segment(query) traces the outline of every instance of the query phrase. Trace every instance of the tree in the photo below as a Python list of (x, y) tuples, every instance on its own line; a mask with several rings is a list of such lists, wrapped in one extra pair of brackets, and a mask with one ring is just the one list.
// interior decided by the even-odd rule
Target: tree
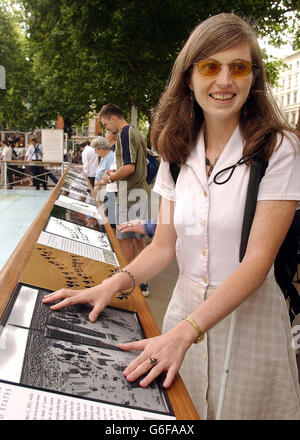
[(28, 110), (28, 101), (29, 103), (28, 93), (30, 89), (32, 75), (31, 74), (31, 64), (27, 57), (27, 49), (25, 40), (19, 26), (18, 17), (14, 16), (9, 11), (7, 6), (4, 2), (0, 7), (0, 54), (1, 64), (5, 67), (6, 73), (6, 90), (0, 90), (0, 122), (3, 130), (7, 127), (13, 128), (14, 126), (21, 130), (27, 130), (31, 125), (31, 116)]
[(32, 52), (31, 57), (40, 88), (37, 95), (33, 97), (34, 107), (41, 121), (47, 117), (54, 117), (56, 112), (60, 114), (70, 123), (74, 123), (91, 110), (99, 110), (105, 102), (115, 102), (129, 113), (131, 105), (135, 105), (149, 119), (153, 108), (156, 104), (166, 84), (174, 61), (182, 46), (195, 25), (208, 16), (222, 11), (231, 13), (233, 6), (236, 13), (252, 18), (260, 35), (267, 35), (274, 41), (279, 42), (284, 29), (289, 29), (288, 12), (294, 11), (298, 14), (299, 0), (235, 0), (234, 4), (226, 0), (213, 0), (209, 2), (196, 0), (153, 0), (146, 2), (139, 0), (58, 0), (20, 0), (25, 9), (30, 48)]

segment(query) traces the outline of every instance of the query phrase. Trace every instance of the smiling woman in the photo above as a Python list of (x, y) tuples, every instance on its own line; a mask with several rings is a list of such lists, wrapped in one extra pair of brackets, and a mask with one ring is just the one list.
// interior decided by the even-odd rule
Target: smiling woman
[[(195, 28), (176, 60), (169, 83), (151, 120), (151, 141), (162, 157), (154, 189), (162, 198), (159, 219), (153, 240), (124, 270), (131, 274), (119, 273), (106, 280), (100, 285), (81, 293), (63, 289), (43, 299), (47, 303), (62, 300), (51, 307), (56, 309), (80, 302), (87, 302), (93, 306), (90, 318), (94, 320), (116, 292), (130, 288), (133, 278), (140, 283), (157, 275), (176, 255), (179, 269), (179, 276), (163, 322), (163, 335), (119, 345), (121, 350), (139, 350), (140, 354), (123, 370), (127, 380), (133, 382), (140, 378), (140, 386), (147, 387), (160, 373), (165, 373), (163, 387), (170, 387), (178, 370), (202, 419), (300, 419), (300, 396), (295, 353), (292, 348), (290, 322), (284, 298), (274, 276), (273, 262), (291, 222), (300, 198), (300, 151), (298, 135), (281, 118), (269, 94), (261, 55), (254, 32), (247, 22), (233, 14), (219, 14), (208, 19)], [(251, 153), (269, 163), (260, 185), (256, 210), (244, 258), (240, 262), (239, 251), (243, 217), (250, 171), (245, 155)], [(235, 172), (225, 176), (220, 185), (215, 182), (215, 175), (236, 167)], [(176, 185), (171, 173), (174, 164), (180, 164)]]
[[(253, 75), (250, 44), (241, 44), (232, 48), (212, 54), (211, 60), (204, 60), (194, 64), (192, 68), (188, 84), (203, 112), (205, 121), (206, 149), (207, 155), (212, 162), (221, 154), (224, 144), (216, 145), (216, 141), (208, 139), (207, 134), (212, 130), (217, 134), (215, 124), (221, 121), (227, 126), (222, 127), (222, 131), (225, 129), (230, 135), (232, 131), (238, 124), (241, 110), (248, 97), (251, 86), (253, 82)], [(208, 129), (208, 125), (211, 125), (211, 129)]]
[[(174, 64), (169, 84), (156, 109), (154, 118), (151, 125), (151, 140), (165, 160), (179, 164), (184, 163), (189, 155), (204, 120), (203, 109), (191, 94), (191, 83), (192, 77), (196, 78), (195, 71), (199, 74), (198, 82), (207, 84), (209, 79), (214, 81), (217, 88), (209, 91), (219, 104), (223, 100), (231, 99), (235, 102), (243, 99), (241, 95), (235, 96), (238, 90), (230, 88), (240, 85), (247, 88), (250, 82), (249, 93), (240, 111), (241, 115), (241, 128), (246, 139), (243, 154), (250, 154), (259, 148), (261, 140), (269, 130), (269, 123), (280, 130), (288, 128), (277, 109), (272, 99), (270, 90), (266, 79), (261, 52), (253, 29), (244, 20), (238, 21), (234, 14), (219, 14), (208, 19), (194, 30)], [(213, 61), (214, 65), (212, 72), (219, 72), (214, 76), (203, 75), (203, 62), (208, 60)], [(270, 134), (272, 141), (264, 152), (266, 160), (269, 157), (276, 143), (276, 136), (275, 132)], [(234, 74), (233, 67), (241, 69), (242, 75)], [(228, 50), (233, 53), (228, 59)], [(221, 58), (216, 58), (216, 54), (221, 54)], [(261, 115), (260, 119), (256, 118), (257, 114)], [(194, 119), (189, 118), (193, 113)], [(242, 61), (242, 70), (239, 61)], [(210, 62), (210, 71), (212, 66)], [(206, 72), (208, 67), (206, 63)]]

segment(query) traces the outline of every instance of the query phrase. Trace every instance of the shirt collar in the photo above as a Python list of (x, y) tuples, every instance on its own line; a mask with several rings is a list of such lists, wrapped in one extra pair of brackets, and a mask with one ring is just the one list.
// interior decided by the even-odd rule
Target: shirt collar
[(236, 163), (242, 156), (244, 141), (239, 126), (237, 126), (223, 150), (208, 180), (206, 175), (205, 156), (204, 129), (203, 125), (196, 140), (196, 145), (192, 150), (189, 157), (186, 162), (186, 165), (192, 168), (202, 185), (206, 186), (212, 182), (216, 173), (223, 169)]

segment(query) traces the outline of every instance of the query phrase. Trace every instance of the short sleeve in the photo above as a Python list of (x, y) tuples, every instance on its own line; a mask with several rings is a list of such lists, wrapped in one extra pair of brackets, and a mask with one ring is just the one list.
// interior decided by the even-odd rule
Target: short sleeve
[(136, 134), (131, 126), (127, 125), (121, 130), (119, 138), (119, 142), (121, 154), (121, 165), (136, 164), (136, 148), (137, 150), (139, 140), (137, 139)]
[(261, 181), (259, 189), (258, 200), (295, 200), (300, 201), (300, 151), (299, 140), (294, 136), (290, 135), (286, 135), (278, 148), (276, 147), (270, 159), (265, 175)]
[(160, 166), (157, 174), (153, 191), (159, 194), (159, 195), (167, 200), (174, 201), (176, 200), (175, 191), (175, 185), (170, 171), (169, 162), (164, 161), (162, 157), (161, 159)]

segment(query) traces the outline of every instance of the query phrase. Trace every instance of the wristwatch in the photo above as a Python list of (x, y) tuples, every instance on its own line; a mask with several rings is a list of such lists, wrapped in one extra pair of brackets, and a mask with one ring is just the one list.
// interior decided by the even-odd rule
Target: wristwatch
[(111, 177), (112, 176), (108, 175), (108, 180), (107, 178), (108, 182), (108, 183), (112, 183)]

